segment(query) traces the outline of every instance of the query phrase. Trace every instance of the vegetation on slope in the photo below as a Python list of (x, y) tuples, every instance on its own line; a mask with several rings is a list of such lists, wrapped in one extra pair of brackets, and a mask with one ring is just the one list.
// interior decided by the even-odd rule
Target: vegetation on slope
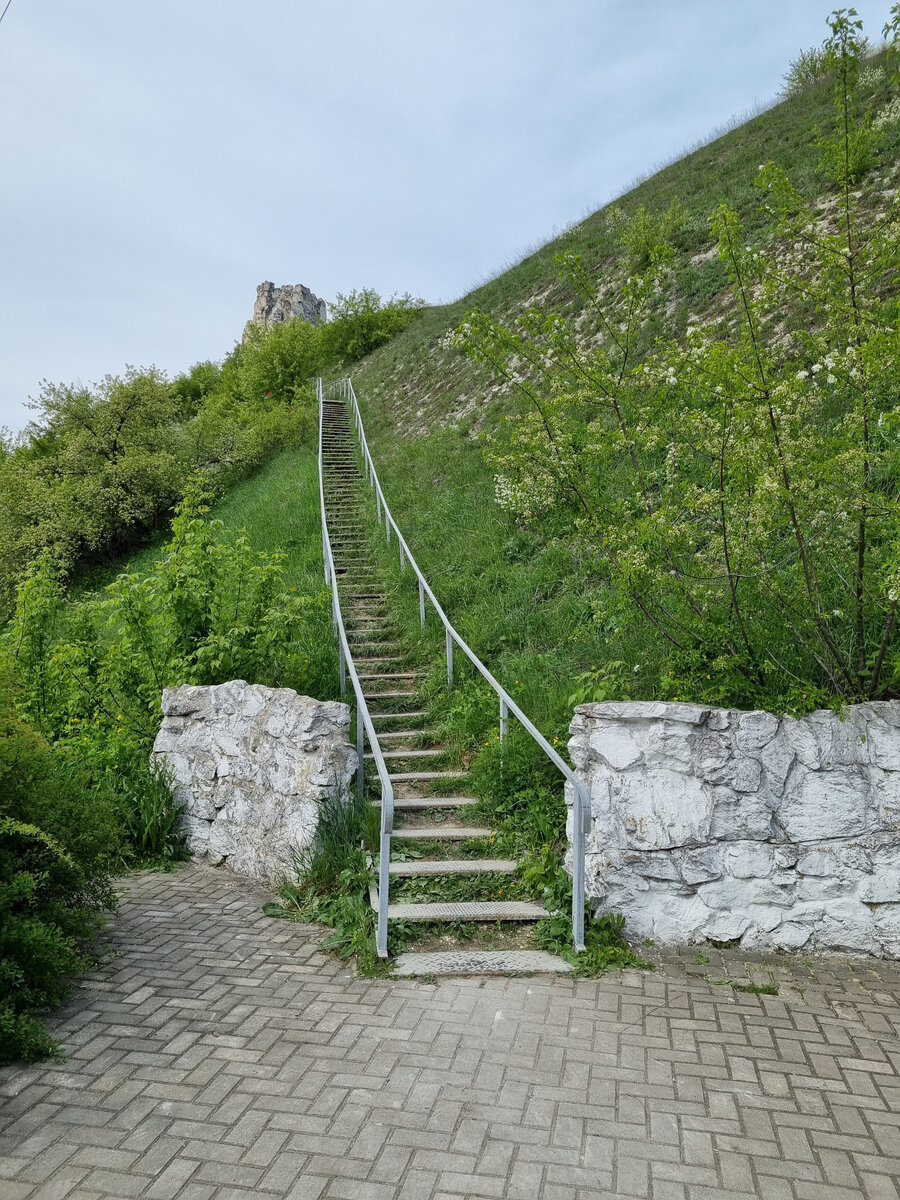
[(37, 416), (20, 438), (0, 436), (0, 622), (8, 615), (18, 580), (34, 557), (47, 550), (65, 575), (92, 562), (111, 562), (162, 527), (198, 472), (217, 495), (254, 470), (281, 446), (309, 444), (316, 437), (312, 377), (326, 370), (353, 362), (406, 327), (418, 314), (419, 304), (406, 295), (383, 303), (374, 291), (366, 289), (337, 299), (330, 323), (315, 327), (299, 319), (265, 329), (253, 325), (222, 364), (200, 363), (170, 383), (159, 370), (127, 368), (121, 377), (108, 376), (93, 388), (45, 382), (33, 407)]
[(17, 706), (0, 717), (0, 1059), (42, 1057), (56, 1048), (39, 1023), (40, 1011), (62, 999), (75, 973), (93, 962), (90, 937), (112, 899), (109, 878), (131, 867), (165, 868), (186, 857), (179, 813), (165, 776), (147, 769), (150, 748), (158, 727), (161, 688), (186, 683), (215, 683), (238, 677), (330, 698), (339, 690), (328, 603), (321, 576), (317, 464), (312, 447), (285, 450), (252, 478), (235, 487), (212, 516), (199, 483), (179, 506), (168, 543), (144, 551), (98, 593), (67, 595), (51, 556), (45, 553), (19, 586), (16, 613), (0, 642), (5, 695)]
[[(900, 114), (884, 57), (864, 60), (858, 27), (839, 17), (823, 50), (829, 77), (672, 168), (568, 235), (549, 284), (551, 247), (472, 296), (480, 309), (433, 314), (364, 366), (355, 378), (387, 494), (416, 553), (461, 631), (546, 727), (559, 730), (568, 720), (567, 698), (663, 697), (794, 709), (892, 692), (897, 656), (895, 611), (897, 314), (894, 283), (897, 264), (896, 154), (900, 143)], [(476, 370), (455, 363), (456, 384), (483, 388), (484, 402), (474, 417), (455, 388), (440, 393), (425, 377), (450, 363), (455, 343), (473, 352)], [(413, 413), (402, 411), (406, 391), (422, 381), (426, 394)], [(420, 412), (434, 424), (439, 405), (445, 428), (427, 436), (416, 434)], [(433, 343), (430, 364), (422, 347), (428, 320)], [(759, 171), (769, 149), (782, 161)], [(409, 433), (402, 442), (391, 435), (394, 421)]]
[[(64, 997), (77, 973), (93, 963), (92, 936), (113, 903), (111, 876), (131, 866), (166, 868), (186, 857), (180, 812), (165, 774), (147, 768), (163, 688), (187, 683), (208, 684), (238, 677), (329, 698), (338, 688), (327, 595), (322, 582), (312, 373), (369, 351), (415, 317), (416, 306), (406, 297), (382, 305), (375, 292), (364, 291), (339, 300), (332, 324), (315, 328), (300, 322), (252, 332), (223, 365), (199, 364), (171, 385), (155, 370), (106, 379), (96, 391), (44, 385), (38, 424), (0, 456), (0, 486), (8, 503), (0, 520), (0, 556), (7, 599), (15, 591), (15, 609), (0, 634), (3, 708), (0, 712), (0, 1062), (44, 1057), (60, 1050), (41, 1024), (41, 1013)], [(170, 541), (145, 547), (125, 570), (93, 570), (96, 590), (66, 591), (66, 574), (96, 551), (110, 556), (165, 519), (175, 505)], [(285, 442), (294, 444), (229, 493), (213, 520), (208, 509), (214, 494)]]

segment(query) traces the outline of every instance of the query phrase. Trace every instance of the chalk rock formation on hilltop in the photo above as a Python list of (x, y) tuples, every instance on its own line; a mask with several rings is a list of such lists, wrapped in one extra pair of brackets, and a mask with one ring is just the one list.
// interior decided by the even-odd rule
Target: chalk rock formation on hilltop
[(298, 316), (312, 324), (321, 324), (327, 320), (327, 303), (313, 294), (309, 288), (302, 284), (277, 286), (269, 281), (264, 281), (258, 285), (256, 299), (251, 323), (263, 327), (276, 323), (284, 323)]

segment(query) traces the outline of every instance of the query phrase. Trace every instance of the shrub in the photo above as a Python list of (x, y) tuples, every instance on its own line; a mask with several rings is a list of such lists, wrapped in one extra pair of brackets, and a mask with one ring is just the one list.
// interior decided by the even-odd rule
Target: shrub
[(73, 977), (94, 962), (90, 939), (114, 902), (110, 881), (113, 868), (119, 860), (120, 838), (112, 797), (72, 755), (51, 748), (7, 709), (0, 713), (0, 1065), (18, 1057), (31, 1061), (58, 1053), (58, 1047), (40, 1024), (39, 1011), (60, 1002), (72, 986)]
[(217, 683), (236, 678), (318, 694), (328, 693), (332, 669), (327, 596), (300, 596), (281, 590), (282, 555), (254, 553), (245, 536), (227, 541), (219, 522), (208, 520), (208, 494), (199, 480), (177, 511), (171, 540), (150, 572), (121, 574), (106, 590), (105, 597), (66, 601), (52, 556), (44, 554), (19, 587), (16, 612), (5, 639), (7, 654), (16, 666), (20, 707), (55, 744), (78, 752), (95, 784), (117, 796), (117, 809), (134, 861), (172, 861), (184, 856), (179, 817), (163, 780), (148, 769), (148, 754), (159, 723), (160, 695), (166, 686)]
[(425, 302), (420, 299), (414, 299), (407, 293), (384, 300), (372, 289), (353, 290), (346, 296), (339, 293), (331, 309), (331, 321), (321, 328), (325, 357), (329, 364), (351, 363), (359, 360), (376, 348), (399, 334), (420, 315)]
[(797, 58), (791, 61), (782, 82), (782, 94), (787, 97), (798, 95), (831, 73), (827, 53), (823, 47), (813, 47), (800, 53)]
[[(774, 239), (752, 246), (736, 212), (722, 205), (710, 220), (732, 296), (729, 315), (689, 328), (684, 342), (653, 342), (649, 333), (667, 294), (666, 247), (645, 253), (645, 268), (601, 292), (590, 272), (572, 255), (558, 259), (563, 276), (593, 313), (599, 335), (587, 346), (562, 315), (528, 312), (511, 328), (476, 310), (458, 330), (457, 342), (519, 392), (524, 409), (489, 446), (499, 501), (523, 522), (566, 530), (574, 551), (593, 562), (598, 586), (598, 612), (611, 633), (606, 645), (622, 680), (598, 680), (604, 689), (627, 678), (621, 664), (641, 665), (656, 697), (786, 709), (890, 694), (900, 686), (900, 652), (896, 619), (900, 595), (900, 498), (896, 485), (900, 333), (892, 293), (900, 242), (900, 208), (895, 201), (873, 226), (855, 185), (875, 147), (875, 132), (856, 113), (855, 89), (864, 42), (853, 13), (837, 12), (824, 48), (835, 85), (835, 133), (820, 141), (822, 173), (833, 187), (833, 218), (828, 220), (770, 163), (757, 176), (774, 218)], [(638, 211), (633, 242), (644, 247), (649, 221)]]

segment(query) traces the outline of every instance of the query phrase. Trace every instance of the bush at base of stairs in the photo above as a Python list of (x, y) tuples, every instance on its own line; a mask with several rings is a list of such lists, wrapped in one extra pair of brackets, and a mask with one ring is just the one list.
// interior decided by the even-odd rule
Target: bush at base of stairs
[(59, 1054), (59, 1046), (40, 1024), (40, 1011), (58, 1004), (71, 989), (75, 976), (96, 961), (89, 944), (106, 911), (114, 907), (111, 876), (119, 845), (118, 827), (110, 799), (90, 787), (85, 770), (71, 757), (52, 748), (8, 711), (0, 711), (0, 1066), (19, 1058), (30, 1062)]

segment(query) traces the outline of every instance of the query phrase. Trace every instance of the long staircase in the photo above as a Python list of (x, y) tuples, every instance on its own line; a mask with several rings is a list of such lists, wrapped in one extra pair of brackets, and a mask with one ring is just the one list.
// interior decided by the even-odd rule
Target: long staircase
[[(566, 972), (572, 969), (563, 959), (540, 950), (520, 948), (530, 942), (529, 927), (549, 914), (541, 904), (522, 898), (500, 899), (504, 891), (515, 893), (517, 861), (490, 857), (491, 829), (469, 817), (477, 800), (466, 792), (467, 773), (449, 764), (447, 750), (431, 735), (419, 691), (425, 673), (409, 665), (409, 654), (381, 589), (378, 565), (369, 547), (362, 518), (365, 505), (372, 505), (365, 477), (358, 466), (349, 410), (344, 400), (320, 398), (321, 460), (324, 541), (331, 560), (341, 629), (345, 635), (347, 664), (342, 650), (342, 683), (348, 664), (352, 664), (357, 689), (357, 725), (361, 726), (361, 708), (367, 710), (369, 748), (363, 759), (368, 778), (374, 765), (388, 777), (393, 813), (391, 827), (381, 840), (381, 854), (389, 854), (387, 873), (375, 862), (381, 882), (389, 887), (386, 921), (427, 922), (422, 951), (401, 953), (394, 962), (395, 975), (421, 975), (524, 972)], [(373, 885), (370, 903), (379, 911), (379, 888)]]

